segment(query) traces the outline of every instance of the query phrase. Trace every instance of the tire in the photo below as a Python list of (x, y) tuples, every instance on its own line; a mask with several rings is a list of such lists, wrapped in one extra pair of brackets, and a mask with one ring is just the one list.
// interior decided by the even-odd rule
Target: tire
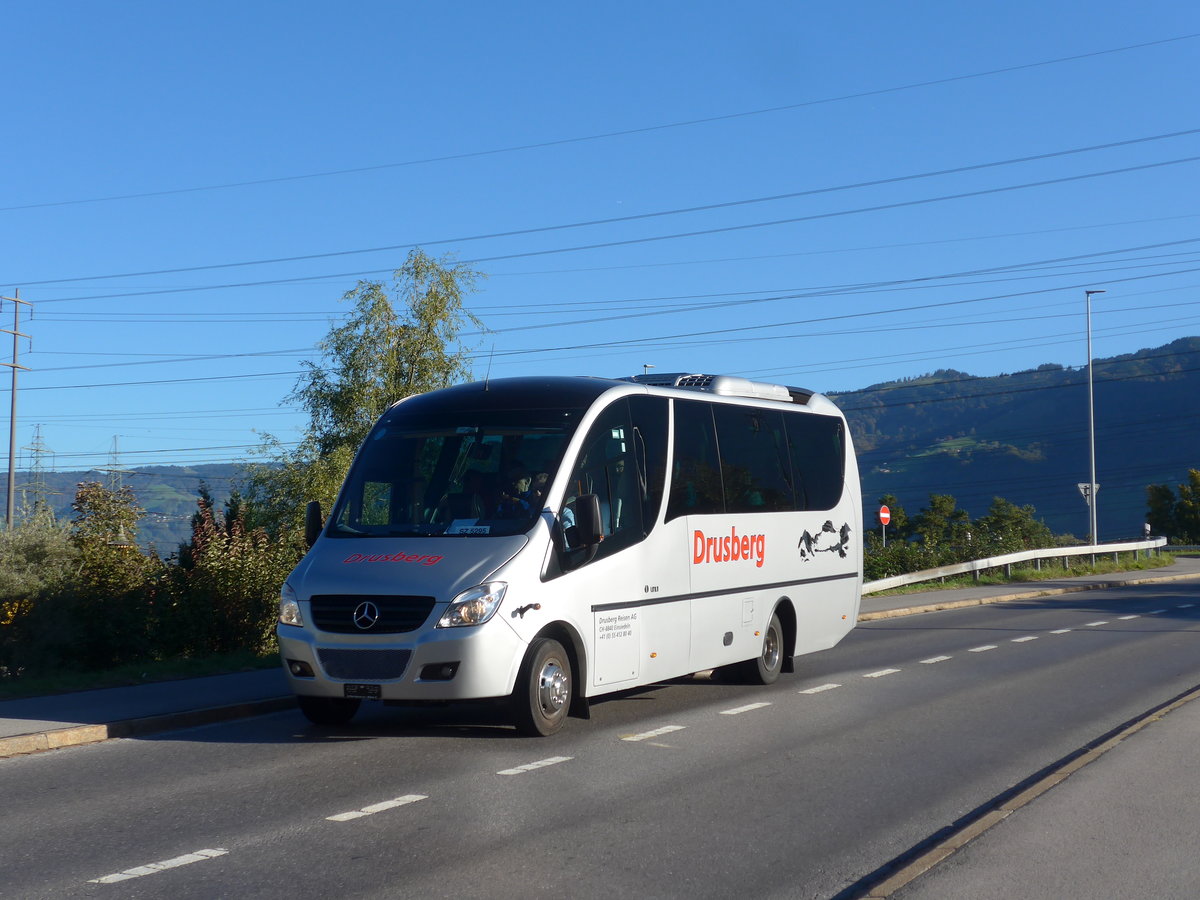
[(766, 685), (772, 684), (777, 680), (782, 669), (784, 650), (784, 637), (780, 621), (777, 614), (773, 613), (763, 637), (763, 647), (759, 656), (742, 664), (742, 676), (750, 683)]
[(520, 734), (527, 736), (549, 736), (559, 731), (564, 725), (570, 709), (573, 692), (573, 676), (570, 659), (561, 643), (553, 639), (539, 638), (532, 642), (522, 665), (511, 699), (514, 724)]
[(314, 724), (324, 726), (337, 726), (346, 724), (356, 715), (362, 701), (355, 699), (298, 695), (296, 699), (300, 710), (308, 720)]

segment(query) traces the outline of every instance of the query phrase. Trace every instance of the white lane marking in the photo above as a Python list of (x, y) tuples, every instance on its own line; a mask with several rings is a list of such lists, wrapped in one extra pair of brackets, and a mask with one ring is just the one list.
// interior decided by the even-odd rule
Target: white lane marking
[(558, 764), (571, 760), (574, 757), (557, 756), (512, 768), (498, 771), (497, 774), (502, 775), (515, 775)]
[(1011, 643), (1012, 642), (1019, 643), (1033, 641), (1039, 639), (1035, 636), (1025, 636), (1020, 638), (1012, 639)]
[(1050, 631), (1049, 633), (1054, 634), (1063, 634), (1068, 633), (1073, 630), (1069, 628), (1065, 628), (1063, 629), (1059, 629)]
[(743, 706), (722, 711), (720, 715), (737, 715), (746, 712), (766, 707), (772, 704), (768, 702), (758, 702)]
[(920, 664), (934, 664), (952, 659), (952, 656), (942, 655), (920, 660)]
[(1175, 607), (1178, 609), (1185, 609), (1192, 608), (1196, 605), (1193, 603), (1187, 603), (1183, 604), (1180, 604)]
[(109, 884), (121, 882), (185, 865), (218, 857), (229, 853), (227, 849), (215, 848), (201, 850), (163, 861), (137, 867), (91, 880), (87, 883)]
[(1166, 613), (1166, 609), (1160, 609), (1149, 612), (1148, 615), (1154, 615)]
[(831, 683), (827, 683), (815, 687), (799, 691), (800, 694), (816, 694), (841, 687), (841, 684)]
[(427, 799), (427, 795), (405, 795), (394, 799), (367, 806), (359, 810), (329, 816), (326, 820), (341, 822), (352, 820)]
[(895, 668), (886, 669), (863, 675), (864, 678), (877, 678), (886, 676), (892, 674), (898, 673), (902, 670)]
[(649, 731), (638, 734), (630, 735), (622, 737), (621, 740), (629, 742), (640, 742), (651, 738), (678, 731), (684, 730), (687, 726), (673, 725), (668, 725)]
[(968, 649), (967, 653), (968, 652), (977, 653), (984, 652), (992, 650), (997, 649), (997, 645), (982, 645), (977, 647)]
[(1107, 620), (1101, 620), (1093, 622), (1086, 623), (1084, 627), (1095, 627), (1104, 625), (1109, 624)]
[(1136, 614), (1129, 615), (1121, 616), (1120, 615), (1119, 620), (1130, 620), (1135, 619), (1141, 617)]

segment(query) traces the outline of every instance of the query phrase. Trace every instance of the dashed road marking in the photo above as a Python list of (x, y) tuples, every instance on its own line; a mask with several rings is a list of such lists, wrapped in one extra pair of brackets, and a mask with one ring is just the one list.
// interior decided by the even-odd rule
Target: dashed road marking
[(1035, 636), (1024, 636), (1012, 640), (1011, 642), (1020, 643), (1033, 641), (1039, 639)]
[(816, 694), (820, 693), (841, 687), (841, 684), (831, 683), (824, 684), (800, 691), (797, 693), (804, 694)]
[(571, 760), (574, 757), (560, 756), (556, 756), (508, 769), (498, 771), (497, 774), (502, 775), (516, 775), (558, 764)]
[(425, 795), (414, 795), (406, 795), (390, 800), (367, 806), (357, 810), (326, 817), (328, 821), (344, 822), (371, 815), (420, 801), (429, 798)]
[(902, 670), (895, 668), (889, 668), (866, 674), (862, 677), (869, 678), (877, 678), (900, 672)]
[(638, 742), (677, 731), (684, 730), (687, 726), (675, 725), (668, 725), (649, 731), (638, 734), (630, 735), (622, 737), (621, 740), (629, 742)]
[(750, 711), (766, 707), (772, 704), (768, 702), (758, 702), (727, 710), (722, 711), (720, 715), (736, 715)]
[(222, 856), (228, 853), (228, 849), (218, 848), (200, 850), (174, 858), (137, 867), (91, 880), (87, 883), (111, 884), (137, 878), (186, 865)]
[(1177, 605), (1176, 609), (1185, 609), (1192, 608), (1196, 605), (1193, 603), (1186, 603)]
[(997, 645), (982, 645), (980, 646), (971, 648), (966, 652), (979, 653), (997, 649)]
[(1068, 628), (1053, 630), (1048, 633), (1053, 634), (1063, 634), (1068, 633), (1072, 631), (1072, 629)]
[(952, 659), (952, 656), (941, 655), (921, 660), (920, 661), (921, 664), (935, 664)]
[(1141, 617), (1135, 613), (1130, 615), (1120, 616), (1118, 620), (1130, 620), (1135, 619)]
[(1160, 609), (1149, 612), (1148, 615), (1156, 615), (1165, 613), (1168, 610), (1164, 609)]
[(1101, 620), (1097, 621), (1088, 623), (1083, 627), (1095, 627), (1104, 625), (1109, 624), (1107, 620)]

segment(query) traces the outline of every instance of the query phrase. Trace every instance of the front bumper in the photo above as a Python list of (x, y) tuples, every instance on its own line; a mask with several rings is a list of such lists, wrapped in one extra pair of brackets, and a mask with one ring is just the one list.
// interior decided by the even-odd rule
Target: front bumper
[[(513, 629), (497, 617), (482, 625), (448, 629), (427, 628), (411, 633), (369, 637), (318, 632), (309, 628), (279, 624), (277, 629), (280, 651), (291, 689), (297, 696), (344, 697), (346, 684), (379, 684), (381, 700), (412, 701), (470, 700), (503, 697), (511, 694), (526, 646)], [(312, 676), (298, 676), (292, 672), (291, 662), (305, 663)], [(444, 677), (450, 665), (454, 664), (451, 678)]]

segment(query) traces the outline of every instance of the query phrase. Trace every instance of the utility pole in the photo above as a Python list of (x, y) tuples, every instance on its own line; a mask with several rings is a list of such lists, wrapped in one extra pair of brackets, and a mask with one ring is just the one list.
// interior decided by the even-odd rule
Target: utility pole
[(19, 299), (19, 288), (13, 297), (0, 297), (0, 301), (6, 300), (13, 303), (14, 314), (12, 330), (0, 329), (3, 333), (11, 333), (13, 338), (12, 363), (3, 363), (12, 369), (11, 384), (10, 428), (7, 485), (6, 527), (10, 530), (15, 527), (15, 489), (16, 423), (18, 371), (25, 368), (19, 365), (19, 338), (29, 336), (19, 332), (20, 305), (30, 306), (30, 302)]
[(1098, 544), (1098, 529), (1097, 499), (1098, 487), (1096, 480), (1093, 364), (1091, 312), (1091, 299), (1094, 294), (1106, 293), (1106, 290), (1085, 290), (1088, 368), (1088, 406), (1090, 477), (1087, 496), (1089, 507), (1089, 525), (1092, 546)]

